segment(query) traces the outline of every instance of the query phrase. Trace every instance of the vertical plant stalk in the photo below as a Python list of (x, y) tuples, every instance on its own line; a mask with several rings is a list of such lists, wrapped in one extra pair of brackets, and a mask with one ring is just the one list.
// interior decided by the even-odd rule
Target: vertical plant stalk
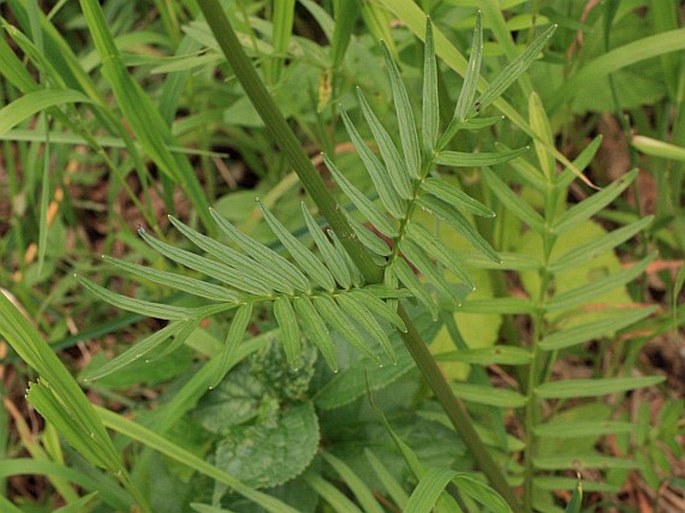
[[(383, 274), (382, 269), (374, 264), (371, 256), (358, 239), (343, 214), (342, 210), (328, 190), (323, 180), (303, 150), (295, 135), (267, 90), (251, 62), (244, 52), (230, 23), (217, 0), (200, 0), (198, 3), (213, 34), (241, 84), (275, 141), (299, 177), (301, 182), (324, 216), (361, 272), (368, 283), (381, 283)], [(514, 511), (521, 511), (519, 501), (507, 483), (501, 471), (489, 454), (476, 433), (469, 415), (462, 403), (456, 398), (434, 359), (406, 311), (400, 304), (397, 311), (409, 330), (402, 337), (405, 345), (432, 391), (469, 449), (481, 471), (485, 474), (493, 488), (505, 499)]]

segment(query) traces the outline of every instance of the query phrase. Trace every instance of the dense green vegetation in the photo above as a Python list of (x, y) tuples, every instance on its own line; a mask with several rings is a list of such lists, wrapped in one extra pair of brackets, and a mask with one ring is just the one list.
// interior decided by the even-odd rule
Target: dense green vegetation
[(239, 0), (66, 1), (8, 0), (1, 3), (0, 229), (3, 264), (0, 276), (0, 376), (5, 400), (0, 419), (0, 512), (427, 512), (681, 511), (685, 502), (685, 360), (683, 345), (685, 108), (685, 33), (682, 7), (674, 0), (581, 1)]

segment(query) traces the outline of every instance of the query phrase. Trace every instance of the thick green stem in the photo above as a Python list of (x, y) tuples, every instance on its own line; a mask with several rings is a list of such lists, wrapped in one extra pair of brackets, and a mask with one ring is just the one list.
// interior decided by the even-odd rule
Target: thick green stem
[[(346, 249), (368, 283), (382, 282), (383, 270), (374, 264), (370, 254), (359, 241), (346, 219), (341, 208), (327, 189), (323, 180), (302, 149), (301, 145), (259, 77), (251, 62), (244, 52), (230, 23), (217, 0), (200, 0), (198, 3), (218, 43), (244, 89), (275, 141), (299, 177), (303, 185)], [(493, 487), (510, 505), (514, 511), (520, 511), (520, 504), (497, 466), (476, 434), (471, 420), (463, 404), (456, 398), (406, 311), (400, 305), (398, 311), (408, 329), (403, 338), (405, 345), (415, 361), (423, 376), (458, 432), (471, 451), (478, 466), (484, 473)]]

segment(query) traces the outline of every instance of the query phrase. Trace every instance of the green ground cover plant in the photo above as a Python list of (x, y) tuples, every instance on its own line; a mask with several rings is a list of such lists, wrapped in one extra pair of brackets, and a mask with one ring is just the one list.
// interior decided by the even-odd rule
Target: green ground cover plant
[(683, 202), (685, 42), (681, 8), (676, 1), (583, 2), (344, 0), (223, 1), (125, 2), (7, 0), (1, 4), (0, 74), (4, 105), (0, 110), (3, 265), (0, 300), (4, 410), (0, 424), (1, 511), (395, 512), (680, 511), (685, 502), (683, 313)]

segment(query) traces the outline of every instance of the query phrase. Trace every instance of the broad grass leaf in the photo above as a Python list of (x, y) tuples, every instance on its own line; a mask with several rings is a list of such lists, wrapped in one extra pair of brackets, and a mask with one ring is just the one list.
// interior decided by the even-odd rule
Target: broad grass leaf
[(91, 103), (90, 99), (78, 91), (67, 89), (43, 89), (34, 91), (28, 93), (0, 109), (0, 137), (4, 136), (7, 132), (26, 119), (35, 114), (51, 107), (72, 103)]
[(545, 399), (560, 399), (584, 397), (593, 397), (624, 392), (657, 384), (665, 380), (663, 376), (644, 376), (642, 377), (620, 378), (586, 379), (575, 379), (544, 383), (535, 388), (535, 394), (539, 397)]
[(421, 171), (421, 156), (418, 138), (416, 130), (416, 124), (408, 93), (400, 76), (399, 70), (385, 43), (384, 42), (381, 46), (389, 76), (392, 91), (395, 110), (397, 117), (402, 149), (404, 153), (406, 168), (413, 178), (419, 178)]
[(450, 205), (455, 208), (463, 210), (472, 214), (488, 218), (494, 218), (495, 214), (492, 210), (480, 202), (470, 196), (449, 182), (441, 179), (429, 177), (422, 184), (422, 191), (430, 194)]
[(365, 513), (384, 513), (385, 510), (380, 505), (375, 498), (374, 494), (364, 481), (355, 473), (353, 469), (340, 459), (327, 452), (323, 452), (323, 457), (327, 462), (337, 473), (355, 497), (360, 506), (363, 508)]
[(234, 291), (225, 288), (202, 280), (188, 277), (175, 273), (158, 270), (151, 267), (136, 264), (107, 256), (103, 256), (103, 260), (109, 264), (117, 268), (140, 278), (146, 279), (158, 284), (164, 285), (201, 297), (219, 302), (236, 303), (239, 301), (240, 295)]
[(404, 215), (405, 211), (405, 206), (399, 196), (390, 178), (390, 175), (381, 163), (368, 147), (345, 111), (341, 109), (341, 116), (347, 131), (356, 150), (369, 174), (380, 199), (385, 208), (391, 215), (397, 219), (401, 219)]
[(283, 225), (260, 201), (259, 203), (260, 209), (264, 217), (271, 229), (293, 258), (300, 268), (314, 280), (320, 287), (331, 292), (336, 288), (335, 281), (332, 275), (319, 259), (294, 236)]

